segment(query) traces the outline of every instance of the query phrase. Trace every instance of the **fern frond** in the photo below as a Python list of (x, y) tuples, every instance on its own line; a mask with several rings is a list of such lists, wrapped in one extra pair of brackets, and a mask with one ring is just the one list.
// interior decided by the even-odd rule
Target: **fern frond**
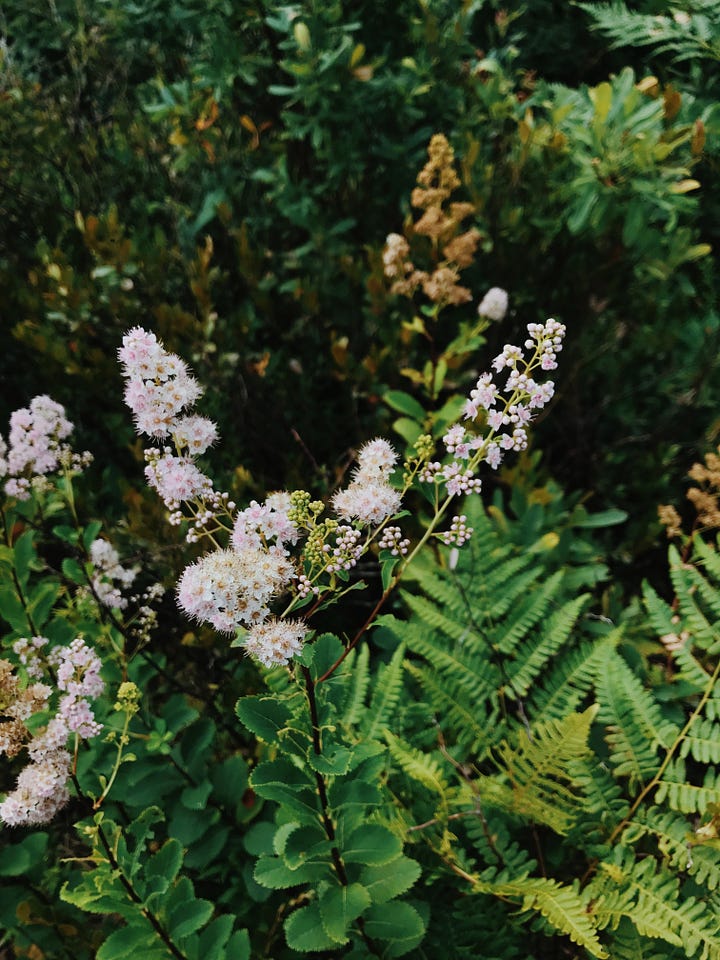
[(370, 740), (380, 738), (389, 722), (400, 698), (403, 687), (403, 660), (405, 653), (405, 644), (400, 644), (393, 654), (391, 661), (380, 668), (369, 706), (364, 716), (362, 724), (362, 732), (365, 739)]
[[(584, 813), (592, 817), (594, 831), (601, 827), (604, 835), (609, 835), (612, 831), (625, 817), (629, 809), (629, 802), (624, 796), (620, 785), (613, 777), (610, 771), (594, 757), (575, 763), (571, 768), (572, 775), (584, 797)], [(584, 818), (578, 825), (578, 830), (588, 830)]]
[[(534, 726), (531, 740), (524, 729), (520, 731), (515, 745), (505, 742), (496, 751), (495, 760), (499, 769), (509, 782), (509, 798), (504, 790), (493, 789), (486, 782), (485, 786), (491, 799), (502, 802), (504, 793), (514, 812), (547, 825), (560, 834), (566, 833), (582, 811), (583, 797), (570, 771), (571, 765), (589, 756), (588, 737), (597, 707), (593, 706), (580, 714), (574, 713), (560, 720), (549, 720)], [(479, 782), (480, 796), (484, 795), (482, 777)]]
[(472, 752), (476, 759), (481, 759), (497, 741), (502, 732), (502, 725), (498, 724), (499, 710), (494, 703), (494, 689), (488, 685), (487, 695), (482, 697), (457, 696), (458, 692), (462, 689), (445, 683), (429, 668), (406, 663), (406, 669), (420, 684), (439, 722), (444, 735), (450, 736), (460, 749)]
[(661, 598), (650, 584), (644, 581), (642, 588), (643, 600), (650, 624), (659, 637), (677, 633), (677, 618), (674, 610), (665, 600)]
[(666, 801), (671, 809), (685, 813), (705, 813), (710, 805), (720, 803), (720, 774), (716, 774), (713, 767), (707, 768), (702, 786), (688, 782), (685, 762), (681, 757), (669, 762), (657, 787), (656, 802), (661, 803)]
[(601, 863), (601, 869), (608, 874), (620, 890), (633, 895), (633, 905), (628, 915), (640, 934), (652, 937), (661, 937), (669, 942), (684, 948), (689, 959), (700, 953), (699, 960), (720, 960), (720, 915), (708, 910), (707, 903), (688, 896), (679, 903), (679, 879), (662, 867), (658, 868), (654, 860), (649, 858), (641, 861), (627, 860), (624, 865)]
[(355, 655), (347, 668), (350, 675), (350, 681), (343, 711), (343, 721), (349, 726), (358, 724), (365, 713), (365, 700), (370, 679), (369, 662), (369, 649), (368, 645), (362, 645), (359, 650), (354, 651)]
[(656, 773), (660, 765), (657, 752), (658, 747), (669, 748), (677, 733), (675, 727), (664, 720), (656, 701), (619, 655), (613, 651), (607, 661), (605, 670), (599, 673), (596, 685), (596, 690), (600, 708), (598, 719), (607, 726), (606, 740), (610, 749), (610, 757), (617, 776), (628, 776), (631, 787), (644, 786)]
[(709, 577), (716, 583), (720, 583), (720, 554), (717, 549), (707, 542), (700, 536), (696, 536), (693, 541), (694, 556), (699, 557), (699, 561)]
[[(470, 710), (474, 704), (493, 696), (502, 682), (499, 668), (488, 661), (487, 655), (482, 649), (477, 653), (471, 644), (447, 644), (443, 635), (436, 636), (417, 621), (396, 621), (395, 625), (410, 651), (423, 657), (448, 685), (448, 689), (458, 701), (465, 701)], [(383, 623), (388, 625), (388, 619), (383, 617)]]
[(506, 666), (506, 670), (508, 685), (515, 696), (525, 696), (532, 683), (550, 660), (567, 641), (587, 600), (586, 596), (583, 595), (566, 603), (552, 614), (539, 632), (539, 636), (527, 639), (517, 651), (515, 662)]
[(511, 606), (509, 615), (502, 623), (499, 628), (493, 631), (494, 637), (493, 645), (503, 654), (509, 655), (534, 626), (544, 619), (551, 604), (557, 599), (562, 581), (562, 571), (557, 571), (534, 591), (527, 591), (527, 587), (521, 579), (518, 593), (519, 601)]
[(534, 911), (544, 918), (544, 926), (564, 934), (594, 957), (605, 958), (609, 956), (598, 939), (597, 932), (587, 911), (587, 905), (574, 887), (566, 886), (548, 878), (535, 878), (531, 877), (506, 883), (483, 885), (483, 892), (493, 893), (500, 897), (521, 900), (521, 911)]
[(695, 722), (692, 728), (692, 733), (687, 735), (680, 746), (679, 755), (684, 758), (690, 754), (696, 761), (707, 764), (712, 763), (720, 763), (720, 724), (709, 719), (700, 719)]
[(612, 938), (611, 955), (613, 960), (684, 960), (683, 954), (671, 948), (669, 953), (667, 945), (663, 950), (656, 939), (648, 939), (642, 936), (627, 917), (623, 916)]
[(603, 667), (610, 653), (616, 646), (622, 634), (620, 630), (614, 630), (606, 636), (591, 642), (585, 642), (575, 649), (566, 652), (558, 664), (549, 675), (541, 687), (537, 687), (532, 694), (528, 705), (530, 713), (534, 716), (542, 716), (547, 719), (562, 717), (575, 710), (591, 687), (598, 673)]
[(456, 619), (444, 611), (433, 602), (421, 595), (404, 594), (404, 600), (411, 611), (428, 627), (441, 633), (460, 644), (469, 640), (475, 645), (482, 642), (474, 630), (472, 624), (466, 615), (460, 619)]
[(431, 755), (424, 751), (418, 750), (405, 741), (386, 730), (385, 735), (391, 757), (395, 762), (409, 777), (443, 798), (443, 806), (447, 806), (445, 798), (448, 786), (442, 767)]
[(675, 61), (701, 58), (720, 59), (720, 18), (716, 3), (695, 0), (692, 4), (683, 4), (684, 19), (678, 21), (670, 15), (650, 15), (629, 10), (624, 3), (584, 3), (578, 5), (595, 20), (595, 28), (609, 39), (611, 48), (647, 46), (656, 46), (659, 53), (671, 53)]
[(702, 884), (710, 890), (716, 890), (720, 884), (720, 850), (699, 843), (686, 817), (678, 813), (654, 806), (644, 810), (638, 811), (632, 823), (628, 825), (623, 834), (623, 841), (630, 844), (645, 836), (653, 836), (657, 841), (659, 851), (671, 867), (693, 876), (697, 883)]

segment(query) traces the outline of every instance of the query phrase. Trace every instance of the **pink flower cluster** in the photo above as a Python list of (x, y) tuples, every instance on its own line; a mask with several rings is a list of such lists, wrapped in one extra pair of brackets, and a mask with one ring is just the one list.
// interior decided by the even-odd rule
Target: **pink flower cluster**
[(180, 413), (184, 408), (191, 407), (203, 393), (201, 387), (190, 374), (184, 361), (179, 357), (166, 351), (154, 334), (136, 326), (123, 337), (123, 345), (118, 352), (126, 381), (124, 400), (134, 414), (137, 431), (155, 437), (166, 437), (171, 434)]
[(197, 540), (197, 533), (221, 506), (228, 496), (214, 492), (211, 480), (194, 464), (194, 458), (207, 450), (217, 438), (216, 425), (205, 417), (181, 412), (192, 407), (202, 394), (202, 389), (180, 357), (168, 352), (153, 333), (136, 326), (123, 337), (123, 345), (118, 352), (126, 383), (124, 399), (134, 415), (137, 432), (158, 438), (172, 438), (173, 445), (149, 448), (145, 453), (147, 464), (145, 474), (149, 484), (161, 497), (170, 511), (172, 523), (179, 523), (182, 518), (178, 513), (181, 502), (209, 500), (196, 516), (195, 530), (188, 535), (190, 541)]
[(9, 444), (0, 436), (0, 476), (9, 476), (5, 484), (5, 492), (22, 500), (28, 499), (33, 480), (53, 472), (62, 464), (78, 472), (88, 465), (92, 458), (89, 453), (74, 454), (68, 444), (64, 442), (72, 432), (74, 425), (66, 418), (64, 407), (46, 395), (34, 397), (28, 408), (19, 409), (13, 412), (10, 419)]
[[(489, 372), (481, 374), (464, 407), (464, 420), (475, 420), (483, 410), (489, 433), (485, 436), (466, 434), (460, 424), (455, 426), (444, 436), (447, 449), (461, 459), (472, 457), (486, 460), (494, 470), (498, 467), (506, 451), (511, 450), (520, 451), (526, 449), (528, 441), (527, 427), (538, 411), (544, 407), (554, 395), (554, 382), (538, 383), (533, 376), (535, 370), (549, 371), (557, 368), (557, 355), (561, 350), (566, 327), (550, 318), (545, 324), (528, 324), (529, 337), (522, 348), (508, 343), (491, 364), (496, 373), (507, 370), (508, 376), (504, 386), (498, 386)], [(533, 350), (529, 360), (525, 354), (525, 350)]]
[(232, 535), (232, 545), (237, 551), (246, 547), (263, 548), (273, 543), (284, 548), (285, 544), (296, 544), (301, 533), (288, 516), (292, 506), (290, 495), (285, 492), (277, 492), (269, 495), (262, 505), (254, 500), (243, 510), (238, 513), (235, 520)]
[[(56, 646), (48, 654), (47, 663), (55, 667), (57, 687), (61, 694), (56, 711), (46, 725), (32, 732), (25, 722), (35, 714), (49, 709), (52, 687), (41, 683), (33, 683), (23, 687), (7, 661), (0, 661), (0, 698), (5, 705), (3, 709), (4, 718), (0, 723), (0, 750), (12, 758), (25, 746), (30, 761), (20, 773), (15, 788), (0, 804), (0, 820), (11, 826), (47, 823), (69, 800), (67, 783), (71, 770), (71, 756), (65, 747), (71, 732), (82, 738), (98, 735), (103, 727), (94, 719), (89, 700), (97, 698), (105, 686), (100, 676), (100, 659), (79, 637), (66, 647)], [(46, 637), (35, 637), (30, 640), (22, 638), (15, 642), (14, 649), (29, 678), (39, 676), (44, 672), (42, 652), (47, 643)]]

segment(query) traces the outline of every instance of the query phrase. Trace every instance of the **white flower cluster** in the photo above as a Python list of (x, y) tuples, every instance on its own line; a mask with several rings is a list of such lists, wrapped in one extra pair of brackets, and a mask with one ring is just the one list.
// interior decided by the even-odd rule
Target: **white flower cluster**
[(306, 632), (305, 623), (295, 620), (271, 618), (252, 627), (245, 640), (245, 648), (248, 653), (256, 658), (266, 667), (285, 664), (297, 653), (302, 649), (302, 642)]
[(46, 395), (34, 397), (28, 408), (22, 408), (13, 412), (10, 419), (9, 444), (0, 436), (0, 477), (9, 476), (4, 487), (7, 494), (22, 500), (28, 499), (32, 487), (39, 479), (55, 471), (62, 465), (79, 473), (93, 460), (89, 453), (75, 454), (65, 440), (72, 434), (73, 424), (66, 418), (64, 407)]
[[(0, 659), (0, 700), (3, 704), (3, 718), (0, 722), (0, 751), (12, 758), (25, 747), (30, 761), (20, 773), (15, 788), (0, 804), (0, 820), (11, 826), (47, 823), (69, 800), (67, 783), (71, 770), (71, 756), (66, 747), (68, 737), (72, 732), (82, 739), (97, 735), (102, 728), (93, 715), (89, 701), (99, 696), (105, 686), (99, 674), (101, 660), (79, 637), (66, 647), (56, 646), (48, 653), (47, 662), (55, 667), (57, 687), (61, 694), (56, 711), (47, 724), (32, 732), (25, 722), (35, 714), (49, 709), (52, 687), (42, 683), (32, 683), (23, 687), (8, 661)], [(28, 676), (32, 678), (43, 675), (42, 652), (47, 643), (46, 637), (17, 639), (13, 647)]]
[(398, 511), (401, 503), (401, 494), (388, 483), (398, 456), (389, 443), (381, 438), (376, 438), (363, 446), (358, 455), (358, 467), (349, 486), (337, 492), (333, 498), (333, 507), (338, 516), (348, 521), (353, 520), (362, 525), (378, 525)]
[(124, 610), (129, 600), (123, 595), (123, 588), (129, 587), (135, 579), (138, 572), (137, 568), (132, 569), (122, 567), (119, 561), (119, 556), (112, 544), (103, 539), (96, 539), (90, 546), (90, 559), (95, 571), (92, 580), (93, 590), (98, 601), (109, 608)]
[(216, 550), (186, 568), (178, 584), (178, 603), (185, 612), (200, 621), (209, 621), (219, 632), (234, 633), (238, 626), (250, 627), (259, 624), (269, 616), (269, 603), (288, 586), (294, 575), (294, 567), (280, 548), (265, 549), (248, 546), (240, 549)]
[(478, 314), (491, 320), (496, 321), (502, 320), (507, 312), (509, 300), (507, 292), (503, 289), (498, 287), (492, 287), (487, 292), (478, 306)]

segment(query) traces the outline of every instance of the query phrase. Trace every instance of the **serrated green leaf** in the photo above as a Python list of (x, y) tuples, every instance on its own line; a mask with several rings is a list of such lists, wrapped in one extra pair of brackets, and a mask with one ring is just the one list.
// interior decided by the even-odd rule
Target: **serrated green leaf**
[(215, 907), (210, 901), (202, 899), (192, 899), (180, 904), (172, 911), (170, 918), (170, 932), (173, 938), (181, 938), (190, 934), (203, 927), (212, 916)]
[(299, 952), (318, 952), (331, 949), (337, 946), (340, 941), (333, 939), (324, 931), (318, 903), (313, 903), (291, 914), (285, 922), (284, 926), (287, 943), (290, 948)]
[(314, 826), (293, 824), (292, 829), (288, 830), (282, 838), (276, 838), (276, 852), (282, 855), (285, 862), (291, 869), (296, 869), (303, 864), (310, 861), (325, 860), (329, 863), (333, 844), (319, 824)]
[(329, 879), (331, 874), (328, 864), (321, 862), (305, 863), (294, 869), (290, 868), (281, 857), (263, 856), (258, 859), (253, 874), (254, 881), (262, 887), (270, 889), (287, 889), (311, 882)]
[(96, 960), (137, 960), (138, 956), (146, 957), (149, 949), (156, 945), (157, 936), (146, 922), (141, 925), (128, 925), (114, 931), (104, 942), (96, 953)]
[(364, 919), (366, 933), (372, 939), (387, 941), (410, 941), (422, 936), (425, 930), (425, 926), (421, 917), (415, 908), (401, 901), (397, 901), (371, 907)]
[(383, 904), (402, 894), (412, 887), (422, 873), (419, 863), (401, 854), (398, 858), (379, 866), (366, 866), (360, 876), (360, 881), (367, 890), (374, 904)]
[(170, 838), (163, 845), (147, 862), (145, 868), (145, 879), (156, 878), (162, 878), (165, 882), (164, 890), (170, 885), (179, 872), (183, 859), (183, 848), (177, 839)]
[(345, 774), (348, 771), (352, 757), (352, 751), (346, 747), (342, 746), (338, 746), (331, 750), (328, 750), (320, 755), (316, 755), (311, 747), (308, 751), (307, 756), (308, 763), (311, 768), (322, 774), (329, 776), (336, 776)]
[(355, 863), (375, 865), (386, 864), (397, 858), (402, 851), (402, 840), (385, 827), (379, 824), (366, 824), (359, 827), (350, 835), (342, 852), (343, 859), (348, 863)]
[(340, 885), (329, 887), (324, 891), (319, 900), (320, 913), (324, 929), (328, 936), (339, 943), (345, 943), (348, 939), (348, 933), (351, 923), (361, 915), (371, 904), (371, 899), (367, 890), (359, 883), (352, 883), (346, 886)]
[(236, 705), (236, 713), (242, 724), (251, 732), (267, 743), (278, 744), (280, 731), (286, 727), (292, 715), (291, 711), (285, 702), (276, 697), (252, 696), (239, 699)]

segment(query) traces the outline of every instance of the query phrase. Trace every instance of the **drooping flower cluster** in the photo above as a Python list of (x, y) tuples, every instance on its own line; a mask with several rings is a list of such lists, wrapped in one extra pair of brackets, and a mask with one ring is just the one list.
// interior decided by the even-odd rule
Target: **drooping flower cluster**
[[(53, 647), (45, 661), (55, 667), (57, 688), (61, 695), (54, 713), (42, 727), (25, 723), (39, 713), (49, 713), (53, 690), (51, 686), (37, 682), (22, 684), (9, 661), (0, 659), (0, 750), (11, 758), (26, 749), (30, 761), (19, 774), (15, 788), (0, 804), (0, 819), (10, 826), (48, 823), (69, 800), (67, 783), (71, 770), (72, 757), (66, 748), (69, 735), (73, 733), (84, 739), (98, 734), (102, 728), (94, 718), (90, 702), (102, 692), (104, 684), (99, 674), (101, 661), (80, 637), (66, 647)], [(47, 643), (46, 637), (20, 638), (12, 647), (30, 679), (44, 674), (43, 650)]]
[(7, 476), (4, 488), (7, 494), (22, 500), (28, 499), (32, 486), (42, 478), (63, 466), (76, 472), (82, 471), (93, 459), (89, 453), (75, 454), (66, 440), (73, 431), (73, 425), (66, 417), (64, 407), (46, 395), (34, 397), (28, 408), (22, 408), (13, 412), (10, 419), (9, 444), (0, 436), (0, 477)]
[(365, 444), (358, 453), (358, 467), (350, 484), (344, 489), (337, 492), (333, 498), (333, 507), (338, 516), (349, 521), (353, 520), (362, 525), (379, 525), (399, 510), (401, 502), (401, 494), (388, 482), (398, 456), (387, 441), (378, 438)]
[(440, 307), (463, 304), (471, 300), (471, 291), (460, 283), (460, 271), (473, 263), (481, 234), (476, 228), (463, 229), (462, 221), (475, 211), (473, 205), (465, 202), (450, 202), (451, 195), (460, 185), (460, 180), (454, 168), (454, 153), (446, 137), (440, 133), (431, 138), (428, 148), (428, 161), (418, 175), (417, 184), (411, 195), (411, 205), (422, 212), (411, 228), (414, 235), (431, 239), (433, 266), (431, 270), (418, 269), (412, 261), (410, 247), (406, 238), (396, 233), (388, 234), (383, 254), (384, 274), (392, 281), (391, 292), (411, 298), (419, 288), (434, 303)]
[(92, 583), (94, 594), (100, 603), (110, 608), (123, 609), (127, 606), (128, 600), (123, 594), (123, 588), (129, 587), (135, 579), (138, 573), (137, 569), (124, 568), (120, 563), (117, 551), (107, 540), (97, 539), (90, 546), (90, 559), (95, 571), (92, 577)]

